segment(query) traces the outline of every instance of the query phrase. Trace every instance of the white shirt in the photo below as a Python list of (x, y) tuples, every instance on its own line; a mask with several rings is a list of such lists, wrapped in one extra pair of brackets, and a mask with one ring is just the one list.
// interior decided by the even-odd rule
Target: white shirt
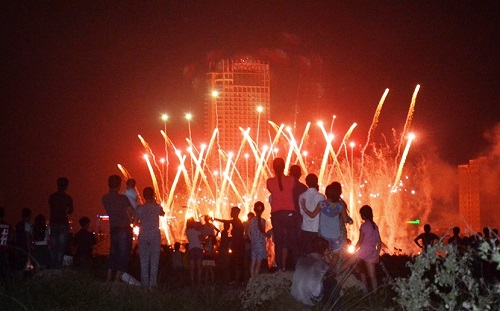
[(134, 209), (135, 210), (137, 208), (139, 204), (138, 199), (138, 194), (135, 189), (129, 188), (127, 188), (124, 192), (123, 194), (126, 195), (130, 202), (130, 203)]
[(306, 256), (300, 257), (297, 262), (293, 276), (291, 291), (291, 295), (297, 300), (307, 305), (312, 306), (323, 297), (324, 293), (323, 283), (323, 279), (329, 268), (329, 264), (322, 259), (320, 255), (316, 253), (313, 253)]
[(319, 212), (314, 218), (310, 218), (302, 209), (304, 206), (308, 211), (313, 212), (317, 206), (319, 202), (325, 200), (325, 195), (319, 193), (317, 189), (313, 188), (308, 188), (305, 192), (300, 195), (299, 198), (300, 212), (303, 217), (301, 228), (304, 231), (314, 232), (318, 232), (319, 224)]

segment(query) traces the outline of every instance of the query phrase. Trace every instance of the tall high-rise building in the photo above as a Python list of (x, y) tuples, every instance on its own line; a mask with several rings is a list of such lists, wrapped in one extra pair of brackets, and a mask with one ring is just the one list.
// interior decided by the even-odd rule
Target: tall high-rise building
[(218, 129), (217, 147), (227, 152), (238, 152), (243, 138), (240, 128), (246, 129), (250, 127), (250, 137), (260, 144), (267, 138), (267, 126), (270, 119), (270, 84), (269, 63), (248, 59), (239, 59), (235, 60), (222, 60), (215, 63), (211, 63), (207, 75), (208, 93), (206, 102), (207, 122), (206, 127), (208, 136), (212, 134), (214, 129)]
[(468, 164), (460, 165), (458, 167), (459, 204), (459, 212), (466, 224), (466, 226), (474, 232), (478, 232), (482, 230), (481, 213), (482, 197), (484, 197), (481, 184), (482, 184), (482, 170), (484, 170), (484, 164), (486, 161), (486, 157), (481, 157), (481, 158), (470, 160)]

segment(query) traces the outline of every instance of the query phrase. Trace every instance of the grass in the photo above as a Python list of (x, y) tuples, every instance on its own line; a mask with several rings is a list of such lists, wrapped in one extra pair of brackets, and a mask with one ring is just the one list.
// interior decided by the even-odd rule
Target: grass
[[(0, 287), (0, 305), (2, 310), (41, 310), (152, 310), (195, 310), (199, 311), (210, 310), (239, 310), (243, 309), (241, 297), (245, 289), (241, 287), (230, 286), (218, 279), (217, 284), (192, 286), (188, 284), (189, 274), (174, 274), (167, 270), (160, 271), (158, 288), (152, 292), (146, 292), (142, 287), (130, 285), (123, 283), (110, 285), (104, 282), (105, 276), (105, 261), (102, 260), (92, 274), (85, 274), (72, 269), (65, 269), (55, 272), (50, 270), (22, 279), (15, 280)], [(352, 289), (344, 290), (342, 299), (332, 306), (324, 305), (309, 307), (303, 305), (292, 298), (288, 291), (282, 291), (272, 298), (252, 307), (251, 310), (264, 310), (268, 311), (279, 310), (310, 310), (314, 311), (333, 310), (388, 310), (394, 306), (393, 298), (395, 293), (387, 286), (382, 288), (375, 294), (368, 294)], [(391, 274), (405, 273), (404, 266), (407, 258), (391, 256), (383, 260), (390, 262)], [(131, 274), (137, 276), (138, 263), (132, 261)]]

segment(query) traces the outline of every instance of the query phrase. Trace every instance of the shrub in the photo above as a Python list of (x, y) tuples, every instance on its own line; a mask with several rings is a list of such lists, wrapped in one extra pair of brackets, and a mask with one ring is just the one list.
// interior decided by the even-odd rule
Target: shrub
[[(497, 281), (487, 282), (481, 277), (473, 276), (473, 269), (477, 258), (473, 251), (460, 254), (450, 245), (437, 244), (431, 247), (427, 252), (415, 257), (413, 261), (406, 263), (412, 272), (408, 278), (400, 278), (396, 280), (393, 287), (397, 294), (395, 300), (403, 310), (415, 311), (420, 310), (497, 310), (500, 302), (500, 287)], [(499, 263), (499, 250), (497, 246), (483, 242), (479, 248), (478, 255), (489, 262)], [(443, 257), (437, 254), (444, 254)]]

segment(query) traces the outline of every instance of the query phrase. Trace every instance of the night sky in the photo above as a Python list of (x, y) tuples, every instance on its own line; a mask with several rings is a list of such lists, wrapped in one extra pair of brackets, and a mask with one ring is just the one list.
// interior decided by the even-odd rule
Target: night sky
[[(436, 154), (451, 170), (477, 156), (490, 153), (495, 141), (487, 136), (500, 121), (500, 17), (500, 1), (313, 1), (232, 1), (53, 1), (3, 1), (1, 7), (2, 44), (1, 48), (2, 76), (0, 204), (6, 207), (8, 221), (17, 221), (23, 206), (48, 215), (48, 195), (56, 189), (55, 180), (62, 175), (70, 179), (69, 192), (75, 200), (75, 221), (79, 216), (103, 213), (100, 198), (107, 190), (107, 176), (120, 173), (116, 164), (123, 164), (138, 181), (139, 189), (149, 185), (149, 179), (138, 134), (143, 135), (153, 148), (159, 150), (163, 147), (161, 113), (169, 113), (168, 133), (180, 143), (188, 134), (188, 125), (183, 116), (187, 112), (193, 113), (192, 130), (196, 141), (201, 142), (206, 73), (208, 61), (239, 56), (251, 56), (271, 61), (271, 118), (278, 123), (293, 121), (293, 109), (285, 109), (297, 101), (297, 93), (310, 81), (321, 83), (325, 89), (322, 99), (325, 119), (337, 114), (335, 129), (342, 135), (354, 121), (359, 123), (352, 139), (364, 140), (378, 102), (386, 88), (390, 89), (380, 120), (380, 131), (402, 130), (415, 85), (421, 84), (411, 129), (417, 134), (416, 147)], [(303, 119), (314, 118), (308, 114), (309, 108), (297, 104)]]

